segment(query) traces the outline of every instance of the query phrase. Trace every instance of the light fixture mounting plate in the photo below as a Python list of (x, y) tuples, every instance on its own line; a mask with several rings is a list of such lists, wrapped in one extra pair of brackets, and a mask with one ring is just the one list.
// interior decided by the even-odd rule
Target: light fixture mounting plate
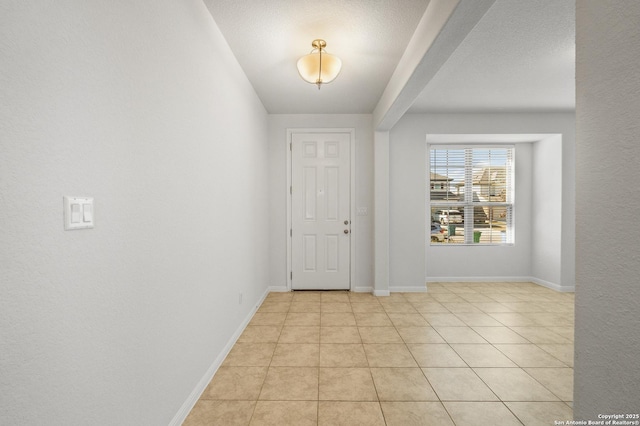
[(326, 48), (326, 41), (321, 39), (316, 39), (312, 41), (312, 47), (315, 49), (322, 49)]

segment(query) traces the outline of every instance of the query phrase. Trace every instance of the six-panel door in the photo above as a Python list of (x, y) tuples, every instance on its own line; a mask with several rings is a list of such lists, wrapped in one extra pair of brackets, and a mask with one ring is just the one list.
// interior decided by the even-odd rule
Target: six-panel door
[(292, 141), (292, 289), (350, 289), (350, 284), (350, 150), (350, 133), (293, 133)]

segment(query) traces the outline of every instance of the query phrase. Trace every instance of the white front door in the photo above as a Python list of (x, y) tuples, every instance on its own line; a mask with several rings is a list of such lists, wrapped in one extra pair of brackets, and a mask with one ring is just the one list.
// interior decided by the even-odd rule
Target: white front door
[(291, 143), (292, 172), (291, 205), (292, 228), (291, 233), (292, 245), (292, 289), (350, 289), (350, 242), (351, 238), (350, 191), (350, 164), (351, 142), (350, 133), (293, 133)]

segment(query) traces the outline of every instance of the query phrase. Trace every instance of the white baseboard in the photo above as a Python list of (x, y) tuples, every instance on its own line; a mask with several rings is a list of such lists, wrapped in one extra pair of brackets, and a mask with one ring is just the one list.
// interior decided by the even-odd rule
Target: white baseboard
[(390, 294), (391, 293), (387, 290), (374, 290), (373, 292), (374, 296), (389, 296)]
[(272, 286), (268, 287), (267, 292), (267, 293), (272, 292), (288, 292), (290, 291), (286, 285), (284, 286)]
[(427, 288), (426, 284), (424, 284), (420, 287), (421, 286), (390, 286), (389, 289), (390, 292), (402, 292), (409, 293), (414, 292), (418, 293), (427, 292)]
[(523, 277), (522, 276), (516, 277), (507, 277), (501, 276), (503, 277), (426, 277), (427, 287), (429, 282), (531, 282), (559, 292), (575, 292), (575, 286), (562, 286), (556, 283), (547, 281), (534, 277), (529, 276)]
[[(373, 293), (373, 287), (369, 286), (357, 286), (353, 288), (350, 290), (357, 293)], [(291, 291), (285, 286), (272, 286), (267, 289), (271, 292), (286, 292)]]
[(560, 292), (575, 292), (575, 286), (562, 286), (558, 284), (539, 279), (534, 277), (530, 277), (530, 281), (534, 283), (554, 290)]
[(228, 354), (231, 350), (233, 346), (253, 317), (257, 310), (269, 293), (271, 291), (279, 291), (277, 290), (270, 290), (274, 287), (269, 287), (261, 297), (229, 340), (223, 349), (213, 362), (204, 375), (199, 381), (196, 386), (187, 399), (182, 405), (174, 417), (169, 424), (169, 426), (180, 426), (184, 421), (197, 402), (201, 395), (204, 391)]
[(432, 282), (529, 282), (533, 279), (530, 277), (524, 277), (520, 276), (516, 277), (510, 277), (501, 276), (497, 277), (426, 277), (425, 279), (427, 283)]

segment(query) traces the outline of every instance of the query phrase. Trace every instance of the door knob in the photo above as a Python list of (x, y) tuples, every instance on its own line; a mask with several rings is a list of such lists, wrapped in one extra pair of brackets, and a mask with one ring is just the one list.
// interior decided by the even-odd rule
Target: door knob
[(344, 231), (345, 234), (348, 234), (349, 232), (348, 228), (347, 230), (346, 228)]

